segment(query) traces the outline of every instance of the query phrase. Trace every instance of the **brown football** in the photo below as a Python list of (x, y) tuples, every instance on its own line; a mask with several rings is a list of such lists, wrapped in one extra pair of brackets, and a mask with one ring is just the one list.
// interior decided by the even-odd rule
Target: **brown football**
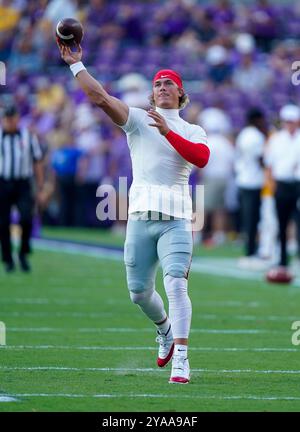
[(56, 36), (59, 41), (64, 44), (70, 46), (76, 46), (76, 44), (80, 44), (83, 36), (83, 29), (82, 25), (78, 20), (71, 18), (67, 18), (58, 22), (56, 29)]
[(266, 280), (269, 282), (274, 283), (288, 284), (292, 282), (293, 278), (292, 274), (289, 270), (284, 267), (278, 266), (280, 267), (273, 268), (267, 272), (266, 276)]

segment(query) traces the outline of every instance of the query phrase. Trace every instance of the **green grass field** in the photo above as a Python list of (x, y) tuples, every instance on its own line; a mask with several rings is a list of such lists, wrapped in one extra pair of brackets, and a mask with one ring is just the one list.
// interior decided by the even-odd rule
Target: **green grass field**
[[(251, 280), (221, 276), (222, 259), (215, 274), (192, 271), (190, 275), (190, 294), (193, 305), (193, 316), (189, 355), (192, 372), (191, 384), (184, 386), (168, 385), (170, 369), (158, 370), (156, 364), (155, 330), (129, 298), (125, 282), (125, 270), (122, 262), (76, 254), (35, 249), (32, 259), (34, 271), (30, 274), (16, 273), (10, 276), (0, 271), (0, 321), (5, 322), (7, 329), (7, 347), (0, 347), (0, 411), (193, 411), (300, 411), (300, 405), (300, 346), (292, 346), (292, 321), (299, 320), (300, 288), (296, 285), (287, 286), (269, 285), (260, 280)], [(164, 296), (160, 272), (157, 279), (157, 289)], [(79, 240), (90, 239), (77, 233), (68, 237)], [(1, 402), (4, 396), (15, 398), (14, 402)]]

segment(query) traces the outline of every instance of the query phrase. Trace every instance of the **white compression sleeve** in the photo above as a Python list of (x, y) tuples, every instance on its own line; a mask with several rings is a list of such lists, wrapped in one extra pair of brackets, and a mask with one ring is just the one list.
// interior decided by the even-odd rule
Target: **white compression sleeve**
[(183, 338), (187, 339), (189, 336), (191, 322), (192, 310), (191, 302), (187, 290), (187, 279), (183, 278), (175, 278), (167, 274), (164, 279), (164, 284), (166, 292), (169, 302), (169, 318), (171, 323), (173, 336), (174, 339), (179, 338)]

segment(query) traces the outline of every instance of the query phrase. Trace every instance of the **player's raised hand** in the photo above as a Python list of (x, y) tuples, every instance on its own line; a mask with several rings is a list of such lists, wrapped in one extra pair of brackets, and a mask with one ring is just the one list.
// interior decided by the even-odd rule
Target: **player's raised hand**
[(156, 122), (154, 123), (149, 123), (149, 127), (150, 126), (158, 128), (159, 131), (161, 135), (165, 136), (170, 130), (163, 116), (162, 116), (156, 111), (152, 109), (151, 108), (148, 112), (148, 116), (154, 120)]
[(77, 51), (72, 51), (70, 47), (62, 43), (58, 40), (57, 39), (57, 44), (62, 58), (66, 63), (70, 65), (75, 63), (81, 61), (82, 55), (82, 50), (81, 46), (77, 43)]

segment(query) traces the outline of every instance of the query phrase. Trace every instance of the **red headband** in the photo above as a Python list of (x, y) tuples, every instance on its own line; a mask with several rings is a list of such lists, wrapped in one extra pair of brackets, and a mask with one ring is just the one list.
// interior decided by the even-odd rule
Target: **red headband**
[(153, 83), (159, 79), (168, 78), (175, 82), (180, 89), (183, 89), (183, 85), (181, 77), (178, 73), (173, 70), (169, 69), (164, 69), (159, 71), (155, 74), (155, 75), (153, 79)]

